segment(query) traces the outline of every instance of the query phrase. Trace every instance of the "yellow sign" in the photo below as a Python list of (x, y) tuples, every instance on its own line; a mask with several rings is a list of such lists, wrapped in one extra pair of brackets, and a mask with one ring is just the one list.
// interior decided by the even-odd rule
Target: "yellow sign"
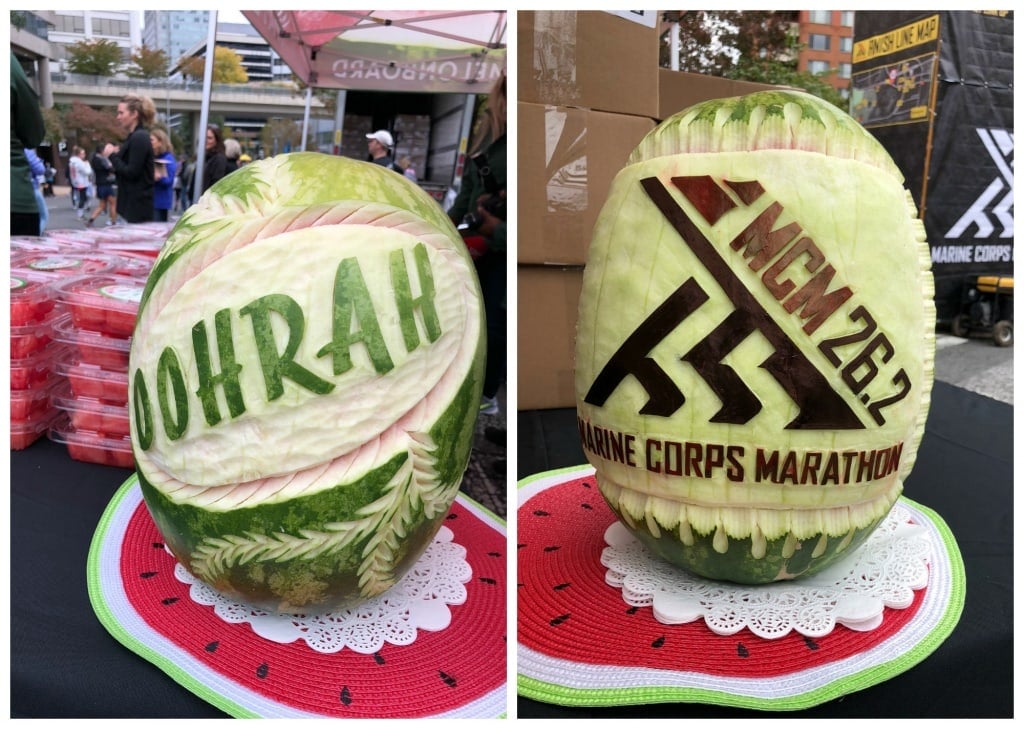
[(890, 54), (920, 45), (937, 41), (939, 36), (940, 16), (936, 14), (922, 19), (915, 22), (857, 42), (853, 49), (853, 64)]

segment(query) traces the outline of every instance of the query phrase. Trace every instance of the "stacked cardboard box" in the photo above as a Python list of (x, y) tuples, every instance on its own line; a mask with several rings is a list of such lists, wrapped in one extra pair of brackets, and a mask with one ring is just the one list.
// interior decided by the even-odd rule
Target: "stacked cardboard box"
[(600, 11), (535, 11), (518, 13), (519, 60), (518, 147), (518, 406), (519, 410), (574, 407), (573, 356), (578, 299), (591, 232), (614, 177), (642, 137), (653, 128), (658, 108), (658, 34), (656, 20)]
[(743, 94), (772, 87), (662, 69), (658, 67), (660, 18), (648, 12), (564, 11), (520, 11), (518, 16), (518, 237), (518, 404), (520, 410), (574, 407), (573, 356), (578, 297), (591, 234), (614, 178), (640, 140), (661, 120), (700, 101)]
[(340, 153), (343, 156), (365, 161), (369, 158), (366, 134), (373, 133), (372, 122), (372, 117), (360, 115), (345, 114), (344, 120)]
[(431, 119), (429, 115), (418, 115), (400, 114), (395, 117), (394, 129), (396, 142), (395, 159), (399, 160), (406, 156), (411, 159), (413, 167), (421, 177), (425, 176), (428, 149), (429, 149), (431, 129)]

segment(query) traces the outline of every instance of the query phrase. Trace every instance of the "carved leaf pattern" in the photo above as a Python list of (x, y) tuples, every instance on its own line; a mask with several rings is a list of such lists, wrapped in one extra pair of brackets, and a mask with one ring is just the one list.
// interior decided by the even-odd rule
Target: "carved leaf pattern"
[(207, 539), (192, 554), (192, 569), (197, 578), (213, 584), (219, 575), (234, 565), (254, 561), (286, 561), (296, 559), (312, 559), (324, 554), (339, 551), (370, 536), (362, 552), (359, 570), (359, 582), (362, 594), (368, 597), (383, 593), (395, 583), (397, 578), (393, 570), (396, 557), (420, 507), (428, 521), (448, 509), (458, 487), (458, 479), (449, 485), (441, 481), (436, 466), (436, 445), (427, 432), (408, 433), (407, 459), (394, 475), (378, 498), (358, 511), (360, 518), (354, 521), (329, 523), (321, 530), (304, 530), (298, 535), (277, 532), (273, 534), (247, 533)]

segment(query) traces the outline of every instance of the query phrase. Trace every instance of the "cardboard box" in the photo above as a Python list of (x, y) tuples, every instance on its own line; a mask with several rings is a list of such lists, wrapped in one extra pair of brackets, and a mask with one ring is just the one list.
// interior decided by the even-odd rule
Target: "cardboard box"
[(525, 410), (575, 407), (574, 380), (574, 349), (578, 304), (582, 283), (583, 267), (533, 266), (518, 266), (518, 329), (517, 410)]
[(650, 118), (520, 102), (518, 106), (518, 218), (517, 256), (520, 263), (543, 264), (584, 265), (594, 225), (607, 196), (613, 178), (624, 165), (629, 155), (646, 133), (655, 127)]
[(638, 10), (634, 21), (622, 16), (632, 14), (601, 11), (519, 11), (518, 16), (518, 100), (532, 103), (579, 107), (617, 113), (654, 117), (658, 111), (658, 87), (659, 37), (657, 21), (650, 24), (650, 10), (645, 17)]
[(779, 89), (779, 86), (743, 81), (737, 81), (701, 74), (659, 69), (659, 108), (656, 118), (662, 120), (697, 103), (711, 99), (738, 96), (758, 91)]

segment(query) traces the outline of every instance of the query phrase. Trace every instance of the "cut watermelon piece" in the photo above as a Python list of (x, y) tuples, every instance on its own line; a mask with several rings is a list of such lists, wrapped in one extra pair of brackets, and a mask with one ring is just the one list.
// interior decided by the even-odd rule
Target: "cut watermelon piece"
[(55, 371), (66, 378), (74, 397), (93, 398), (109, 404), (124, 405), (129, 401), (128, 375), (126, 370), (121, 371), (105, 369), (101, 367), (76, 360), (70, 360), (56, 363)]

